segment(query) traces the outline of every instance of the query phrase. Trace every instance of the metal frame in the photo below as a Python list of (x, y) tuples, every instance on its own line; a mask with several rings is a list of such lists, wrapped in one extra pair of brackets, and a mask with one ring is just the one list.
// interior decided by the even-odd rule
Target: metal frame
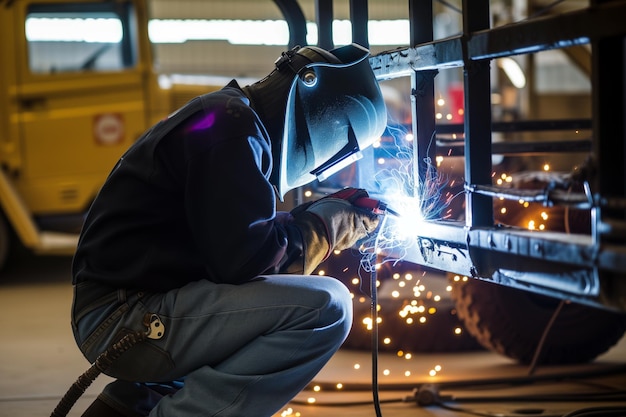
[[(432, 34), (432, 3), (419, 0), (408, 0), (411, 32), (410, 46), (372, 56), (369, 60), (379, 81), (400, 77), (411, 77), (415, 167), (416, 179), (424, 182), (430, 174), (420, 161), (433, 160), (437, 149), (429, 145), (435, 133), (464, 131), (464, 142), (455, 144), (454, 151), (464, 157), (466, 209), (465, 222), (431, 221), (424, 224), (404, 259), (418, 264), (604, 308), (626, 311), (626, 110), (625, 34), (626, 0), (593, 0), (588, 8), (558, 15), (542, 17), (490, 29), (489, 0), (462, 0), (463, 35), (435, 41)], [(503, 194), (491, 184), (491, 157), (492, 153), (547, 152), (551, 151), (591, 151), (595, 161), (595, 175), (587, 183), (586, 193), (568, 197), (551, 190), (531, 198), (543, 204), (567, 204), (588, 207), (592, 214), (592, 232), (588, 236), (549, 232), (536, 232), (494, 226), (493, 199)], [(496, 58), (584, 44), (592, 44), (592, 120), (491, 123), (490, 62)], [(434, 115), (434, 78), (439, 70), (462, 66), (464, 75), (465, 117), (463, 126), (436, 126)], [(592, 136), (589, 140), (554, 143), (521, 143), (491, 144), (491, 132), (499, 130), (525, 130), (559, 128), (568, 124), (592, 129)], [(367, 39), (367, 0), (350, 0), (355, 41)], [(330, 0), (318, 0), (319, 22), (320, 39), (332, 39), (332, 5)]]

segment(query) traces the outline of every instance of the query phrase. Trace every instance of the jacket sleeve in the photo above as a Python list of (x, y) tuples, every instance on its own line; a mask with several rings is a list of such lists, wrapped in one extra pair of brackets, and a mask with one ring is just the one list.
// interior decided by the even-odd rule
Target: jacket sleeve
[(285, 228), (275, 223), (275, 196), (273, 188), (268, 180), (271, 167), (271, 154), (269, 143), (260, 136), (253, 135), (229, 138), (215, 143), (209, 148), (192, 156), (188, 164), (185, 195), (186, 214), (193, 237), (211, 279), (217, 282), (236, 283), (247, 281), (264, 272), (274, 270), (284, 256), (287, 246), (287, 236)]

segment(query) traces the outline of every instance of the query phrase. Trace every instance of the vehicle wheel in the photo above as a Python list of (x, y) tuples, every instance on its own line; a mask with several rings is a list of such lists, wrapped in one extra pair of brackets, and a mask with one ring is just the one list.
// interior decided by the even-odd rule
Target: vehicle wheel
[[(475, 279), (453, 283), (452, 297), (455, 301), (458, 314), (468, 332), (472, 334), (483, 347), (525, 364), (532, 363), (535, 352), (544, 331), (560, 301), (554, 298)], [(626, 315), (601, 309), (570, 302), (564, 305), (555, 320), (546, 338), (540, 355), (535, 364), (572, 364), (589, 362), (608, 350), (620, 340), (626, 330)]]
[(8, 258), (9, 249), (11, 244), (11, 236), (8, 225), (3, 215), (0, 211), (0, 272), (4, 267)]

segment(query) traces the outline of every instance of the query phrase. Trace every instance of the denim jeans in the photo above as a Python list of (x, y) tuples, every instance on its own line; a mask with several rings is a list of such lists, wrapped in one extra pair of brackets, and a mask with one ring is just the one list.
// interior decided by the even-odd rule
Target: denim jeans
[(74, 312), (73, 326), (77, 342), (86, 358), (93, 362), (99, 354), (128, 331), (146, 330), (143, 321), (146, 314), (156, 314), (163, 322), (164, 335), (161, 339), (141, 341), (124, 353), (105, 373), (118, 379), (108, 385), (100, 396), (102, 400), (126, 415), (174, 416), (269, 417), (278, 411), (309, 383), (337, 350), (346, 338), (352, 324), (352, 301), (347, 288), (335, 278), (320, 276), (268, 275), (240, 285), (218, 284), (202, 280), (165, 293), (120, 292), (116, 300), (78, 317)]

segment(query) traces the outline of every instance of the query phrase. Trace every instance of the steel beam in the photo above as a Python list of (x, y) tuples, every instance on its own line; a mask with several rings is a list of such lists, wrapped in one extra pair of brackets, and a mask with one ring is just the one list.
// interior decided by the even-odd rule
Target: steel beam
[(370, 58), (370, 62), (379, 80), (407, 76), (413, 71), (440, 69), (464, 66), (463, 49), (467, 51), (466, 59), (475, 61), (535, 52), (588, 43), (592, 40), (610, 36), (622, 36), (626, 34), (626, 26), (623, 22), (623, 18), (626, 14), (626, 1), (614, 1), (607, 4), (601, 4), (588, 8), (553, 16), (534, 19), (491, 29), (471, 31), (463, 35), (384, 52)]

